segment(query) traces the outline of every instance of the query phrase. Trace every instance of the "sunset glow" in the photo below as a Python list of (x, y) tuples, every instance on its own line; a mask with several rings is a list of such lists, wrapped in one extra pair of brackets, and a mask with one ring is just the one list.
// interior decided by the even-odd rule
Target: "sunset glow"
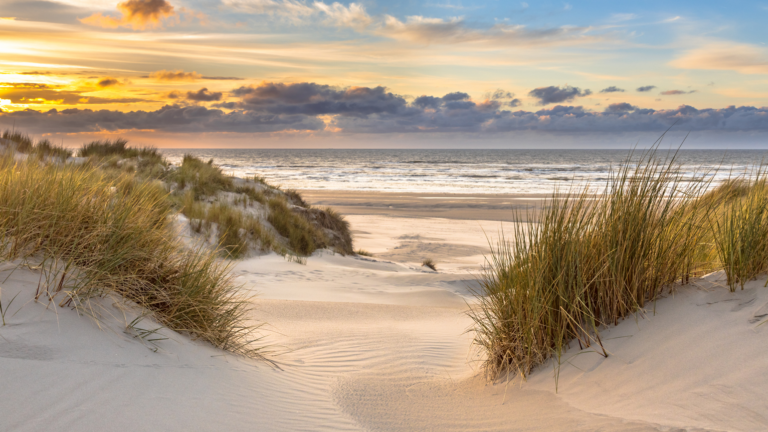
[(768, 10), (759, 3), (744, 2), (735, 7), (707, 2), (652, 2), (617, 4), (613, 2), (377, 2), (334, 2), (291, 0), (68, 0), (31, 2), (0, 0), (0, 90), (2, 127), (22, 127), (33, 134), (54, 136), (76, 146), (86, 137), (122, 132), (133, 140), (165, 146), (303, 147), (356, 146), (504, 146), (557, 145), (559, 134), (568, 133), (576, 145), (623, 145), (657, 135), (672, 125), (686, 133), (712, 132), (698, 144), (753, 146), (762, 143), (768, 129), (768, 49), (764, 44)]

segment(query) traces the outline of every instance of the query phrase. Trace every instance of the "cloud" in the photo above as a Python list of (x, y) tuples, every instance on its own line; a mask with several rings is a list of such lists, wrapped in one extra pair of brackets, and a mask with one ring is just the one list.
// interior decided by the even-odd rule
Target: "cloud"
[(318, 13), (318, 10), (304, 2), (295, 0), (222, 0), (223, 4), (237, 9), (243, 12), (255, 14), (264, 14), (281, 18), (298, 23), (300, 23), (303, 18), (312, 16)]
[(144, 78), (151, 78), (160, 81), (187, 81), (192, 82), (200, 80), (215, 80), (219, 81), (224, 80), (244, 80), (244, 78), (235, 77), (213, 76), (204, 76), (196, 72), (185, 72), (181, 70), (172, 71), (164, 70), (153, 72), (146, 76), (141, 77)]
[(148, 28), (153, 29), (162, 27), (164, 20), (176, 16), (173, 6), (166, 0), (128, 0), (117, 4), (117, 10), (123, 15), (118, 18), (97, 13), (79, 20), (85, 24), (107, 28), (130, 27), (135, 30), (144, 30)]
[(600, 91), (600, 93), (606, 93), (619, 92), (623, 92), (626, 90), (618, 88), (615, 86), (610, 86)]
[(445, 19), (420, 16), (409, 16), (403, 21), (391, 15), (370, 16), (360, 3), (350, 3), (347, 7), (337, 1), (330, 4), (320, 1), (280, 0), (223, 0), (223, 4), (247, 13), (268, 15), (298, 25), (303, 25), (312, 20), (336, 27), (345, 28), (352, 28), (358, 31), (394, 39), (427, 44), (446, 44), (469, 43), (500, 45), (516, 44), (517, 46), (550, 44), (594, 42), (600, 39), (596, 36), (590, 36), (591, 27), (566, 26), (540, 29), (530, 29), (523, 25), (513, 25), (499, 23), (489, 27), (478, 29), (467, 25), (462, 17), (457, 17)]
[(373, 20), (367, 13), (364, 7), (358, 3), (351, 3), (347, 6), (337, 2), (327, 4), (321, 1), (308, 2), (296, 0), (223, 0), (223, 4), (247, 13), (267, 15), (300, 25), (308, 18), (317, 18), (323, 20), (326, 25), (338, 27), (346, 27), (363, 30), (371, 24)]
[(110, 77), (106, 77), (101, 79), (97, 82), (97, 86), (101, 88), (105, 88), (118, 85), (121, 83), (118, 79)]
[(462, 18), (443, 19), (439, 18), (429, 18), (421, 16), (409, 16), (404, 22), (390, 15), (385, 15), (383, 20), (378, 26), (374, 33), (382, 36), (407, 41), (428, 44), (448, 44), (473, 43), (491, 45), (505, 45), (514, 44), (518, 46), (587, 42), (597, 41), (597, 37), (586, 35), (590, 28), (565, 26), (561, 27), (541, 29), (529, 29), (522, 25), (511, 25), (503, 23), (499, 23), (490, 28), (480, 30), (468, 27)]
[(484, 97), (486, 100), (499, 102), (499, 106), (517, 107), (522, 103), (519, 99), (515, 98), (515, 94), (502, 89), (498, 89), (493, 92), (486, 93)]
[(222, 92), (210, 92), (207, 88), (203, 88), (196, 92), (188, 91), (185, 99), (194, 101), (203, 102), (220, 101), (222, 97)]
[(356, 3), (352, 3), (347, 7), (337, 2), (330, 5), (316, 1), (312, 5), (320, 11), (325, 14), (327, 24), (338, 27), (347, 27), (359, 30), (364, 30), (372, 23), (372, 19), (367, 13), (362, 5)]
[(649, 85), (647, 86), (642, 86), (636, 89), (637, 92), (647, 92), (652, 90), (656, 88), (657, 87), (653, 85)]
[(15, 122), (19, 128), (40, 132), (44, 130), (61, 133), (137, 130), (153, 130), (169, 132), (224, 132), (245, 133), (287, 131), (299, 130), (303, 131), (322, 130), (325, 126), (322, 121), (311, 117), (291, 115), (279, 116), (240, 111), (227, 114), (217, 109), (210, 109), (200, 106), (189, 106), (167, 105), (156, 111), (137, 111), (125, 112), (106, 110), (75, 109), (42, 111), (27, 110), (0, 114), (0, 123)]
[[(228, 95), (234, 99), (211, 106), (172, 104), (155, 111), (138, 111), (124, 112), (108, 110), (72, 109), (43, 111), (27, 110), (0, 113), (0, 126), (16, 125), (32, 133), (65, 133), (140, 130), (192, 133), (220, 132), (243, 133), (276, 132), (282, 131), (379, 134), (471, 133), (485, 135), (512, 133), (520, 131), (581, 132), (662, 132), (673, 125), (685, 130), (700, 131), (768, 131), (768, 107), (758, 108), (746, 106), (720, 109), (698, 109), (688, 105), (669, 110), (644, 109), (625, 103), (610, 104), (603, 112), (590, 111), (581, 106), (557, 105), (533, 112), (507, 109), (512, 94), (501, 90), (494, 91), (482, 101), (474, 101), (467, 93), (458, 91), (439, 96), (423, 95), (411, 101), (382, 87), (339, 87), (307, 82), (293, 83), (263, 82), (257, 85), (236, 87)], [(0, 99), (19, 98), (13, 92), (63, 95), (66, 91), (48, 87), (44, 84), (26, 84), (0, 90)], [(193, 92), (168, 94), (169, 98), (209, 101), (220, 101), (224, 95), (203, 89)], [(569, 95), (586, 94), (579, 89), (554, 87), (559, 91), (567, 91)], [(82, 98), (80, 94), (71, 94), (72, 98)]]
[(669, 91), (664, 91), (659, 94), (664, 95), (668, 95), (666, 96), (673, 95), (678, 95), (694, 93), (697, 91), (695, 90), (688, 91), (676, 90), (667, 90)]
[(90, 96), (82, 92), (62, 89), (60, 86), (38, 83), (0, 83), (0, 98), (11, 100), (12, 104), (31, 105), (58, 104), (63, 105), (98, 104), (125, 103), (131, 103), (144, 102), (144, 99), (134, 98), (106, 98)]
[(164, 70), (154, 72), (150, 73), (148, 77), (160, 81), (195, 81), (200, 79), (204, 76), (195, 72), (185, 72), (181, 70), (172, 71)]
[(254, 86), (245, 86), (232, 90), (231, 95), (241, 97), (240, 108), (261, 110), (268, 113), (275, 114), (332, 115), (336, 114), (346, 116), (365, 116), (373, 114), (390, 113), (396, 113), (405, 110), (407, 103), (402, 96), (392, 94), (383, 87), (351, 87), (342, 89), (314, 83), (284, 83), (265, 82)]
[(687, 52), (677, 59), (673, 60), (670, 64), (675, 67), (683, 69), (726, 70), (735, 71), (744, 74), (768, 74), (768, 48), (752, 45), (720, 42), (710, 44)]
[(614, 103), (605, 108), (605, 112), (614, 113), (619, 113), (633, 111), (637, 108), (629, 103)]
[(207, 80), (244, 80), (244, 78), (235, 77), (231, 77), (211, 76), (203, 76), (202, 79)]
[(533, 97), (539, 100), (538, 105), (544, 105), (563, 102), (570, 101), (577, 97), (583, 97), (592, 94), (588, 89), (582, 92), (580, 88), (566, 85), (565, 87), (553, 86), (537, 88), (529, 92), (529, 96)]

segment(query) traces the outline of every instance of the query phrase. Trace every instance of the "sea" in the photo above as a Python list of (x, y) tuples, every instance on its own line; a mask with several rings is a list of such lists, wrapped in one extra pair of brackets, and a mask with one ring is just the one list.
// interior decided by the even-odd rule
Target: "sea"
[[(299, 190), (327, 190), (477, 194), (538, 194), (587, 185), (598, 187), (608, 179), (612, 171), (629, 160), (632, 165), (644, 152), (637, 149), (632, 157), (626, 150), (490, 150), (312, 149), (160, 149), (171, 163), (180, 163), (184, 154), (191, 154), (207, 161), (211, 159), (226, 172), (241, 177), (263, 176), (272, 184)], [(674, 153), (658, 150), (655, 157), (663, 159), (673, 157), (685, 179), (691, 181), (711, 180), (711, 185), (715, 186), (730, 177), (746, 174), (751, 175), (767, 158), (768, 150), (681, 150)]]

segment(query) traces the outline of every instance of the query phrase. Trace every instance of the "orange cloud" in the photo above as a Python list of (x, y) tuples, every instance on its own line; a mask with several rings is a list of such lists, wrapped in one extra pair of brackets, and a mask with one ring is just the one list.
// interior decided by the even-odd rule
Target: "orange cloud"
[(689, 51), (669, 64), (675, 67), (685, 69), (726, 70), (734, 71), (744, 74), (768, 74), (768, 50), (763, 47), (747, 44), (725, 43), (715, 43)]
[(153, 78), (159, 81), (195, 81), (202, 78), (202, 75), (193, 71), (194, 72), (185, 72), (182, 70), (173, 71), (162, 70), (151, 73), (148, 77)]
[(164, 20), (176, 16), (173, 6), (166, 0), (128, 0), (117, 5), (117, 9), (122, 15), (120, 19), (110, 16), (105, 16), (100, 13), (96, 13), (86, 18), (80, 19), (82, 23), (106, 28), (129, 27), (135, 30), (143, 30), (149, 28), (161, 28)]
[(97, 84), (98, 87), (103, 88), (119, 85), (121, 83), (118, 79), (110, 77), (105, 77), (98, 81)]

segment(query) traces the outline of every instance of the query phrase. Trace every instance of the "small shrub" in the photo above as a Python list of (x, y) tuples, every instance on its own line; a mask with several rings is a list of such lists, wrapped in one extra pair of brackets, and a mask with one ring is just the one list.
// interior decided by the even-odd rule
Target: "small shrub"
[(434, 271), (437, 271), (437, 266), (435, 262), (430, 258), (427, 258), (423, 260), (422, 265), (423, 266), (427, 267)]
[(311, 224), (304, 218), (292, 212), (288, 207), (285, 201), (279, 198), (272, 198), (267, 202), (270, 210), (268, 220), (277, 232), (288, 239), (291, 249), (298, 254), (305, 255), (309, 255), (316, 250), (316, 245), (314, 239), (319, 235)]
[(189, 184), (195, 195), (196, 199), (206, 196), (212, 196), (221, 191), (228, 191), (233, 189), (233, 183), (232, 178), (223, 174), (222, 170), (211, 163), (206, 163), (191, 155), (187, 154), (183, 158), (182, 164), (174, 173), (170, 180), (177, 182), (180, 188), (186, 188)]
[(332, 231), (338, 234), (341, 240), (341, 244), (334, 245), (338, 252), (344, 254), (350, 254), (354, 252), (353, 245), (353, 240), (351, 234), (349, 222), (339, 213), (330, 207), (317, 211), (313, 210), (314, 221), (321, 227)]
[(302, 197), (298, 191), (292, 189), (284, 190), (286, 196), (290, 202), (294, 205), (305, 208), (310, 208), (310, 205), (304, 201)]
[(354, 253), (360, 256), (373, 257), (373, 254), (367, 251), (362, 249), (359, 249)]
[(249, 198), (253, 201), (258, 202), (261, 204), (266, 204), (267, 201), (266, 198), (262, 192), (257, 190), (251, 186), (238, 186), (234, 188), (234, 192), (239, 194), (243, 194)]

